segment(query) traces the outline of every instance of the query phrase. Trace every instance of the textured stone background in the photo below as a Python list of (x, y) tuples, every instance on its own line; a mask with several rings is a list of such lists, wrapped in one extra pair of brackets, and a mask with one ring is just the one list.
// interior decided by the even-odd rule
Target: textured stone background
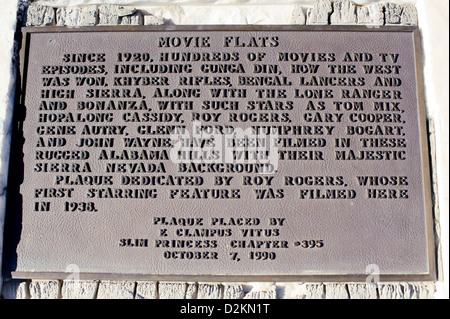
[(74, 281), (36, 280), (26, 281), (14, 280), (4, 284), (3, 293), (4, 298), (11, 299), (137, 299), (273, 299), (281, 298), (298, 299), (432, 299), (435, 289), (434, 284), (408, 283), (387, 283), (380, 285), (373, 284), (349, 283), (344, 284), (332, 283), (249, 283), (200, 283), (148, 282), (120, 281)]
[[(438, 195), (435, 200), (436, 208), (437, 232), (444, 240), (439, 241), (441, 280), (436, 283), (286, 283), (189, 283), (117, 281), (78, 281), (71, 277), (66, 280), (18, 280), (6, 281), (2, 288), (2, 297), (9, 299), (49, 299), (68, 298), (107, 299), (114, 298), (135, 299), (176, 298), (191, 299), (195, 298), (252, 299), (292, 298), (305, 299), (405, 299), (448, 298), (448, 281), (442, 281), (442, 273), (448, 279), (448, 0), (393, 0), (389, 2), (365, 0), (354, 1), (346, 0), (310, 0), (296, 1), (252, 0), (248, 1), (232, 0), (221, 1), (205, 0), (190, 1), (172, 0), (149, 1), (143, 0), (113, 0), (107, 1), (85, 0), (46, 0), (28, 1), (19, 1), (19, 23), (29, 26), (43, 26), (54, 25), (71, 27), (99, 25), (217, 24), (303, 24), (366, 25), (373, 28), (382, 25), (420, 25), (424, 44), (427, 106), (432, 150), (434, 191)], [(1, 116), (0, 121), (1, 135), (0, 188), (0, 232), (3, 228), (3, 216), (9, 145), (10, 117), (14, 96), (13, 86), (15, 76), (14, 67), (3, 62), (0, 69), (3, 80), (0, 84)], [(1, 61), (16, 61), (16, 53), (13, 49), (13, 35), (16, 21), (15, 16), (16, 6), (15, 1), (8, 1), (1, 14), (0, 25)], [(447, 69), (441, 68), (446, 63)]]
[[(266, 24), (351, 25), (359, 24), (372, 26), (383, 25), (417, 25), (418, 21), (417, 11), (414, 5), (405, 1), (387, 2), (388, 3), (376, 2), (361, 5), (349, 0), (319, 0), (308, 5), (295, 4), (285, 1), (275, 3), (264, 0), (260, 1), (246, 1), (244, 5), (239, 5), (239, 1), (230, 1), (220, 2), (221, 6), (207, 5), (203, 3), (213, 3), (213, 1), (193, 1), (186, 5), (181, 1), (170, 0), (165, 2), (173, 4), (169, 6), (133, 6), (124, 4), (144, 4), (146, 1), (108, 1), (109, 4), (104, 4), (100, 1), (39, 0), (31, 4), (27, 10), (26, 21), (26, 26), (44, 26), (52, 25), (73, 27), (78, 26), (131, 24), (135, 25), (178, 24)], [(161, 3), (149, 1), (146, 3)]]

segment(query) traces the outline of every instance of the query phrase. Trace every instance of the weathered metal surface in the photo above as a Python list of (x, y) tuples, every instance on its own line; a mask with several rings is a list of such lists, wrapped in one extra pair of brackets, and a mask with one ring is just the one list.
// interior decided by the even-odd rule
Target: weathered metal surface
[(23, 60), (23, 143), (22, 147), (24, 180), (20, 185), (21, 205), (17, 206), (20, 228), (11, 263), (14, 277), (66, 278), (75, 274), (87, 278), (232, 279), (309, 280), (427, 280), (435, 278), (427, 139), (416, 28), (294, 27), (165, 27), (59, 29), (55, 28), (25, 29)]

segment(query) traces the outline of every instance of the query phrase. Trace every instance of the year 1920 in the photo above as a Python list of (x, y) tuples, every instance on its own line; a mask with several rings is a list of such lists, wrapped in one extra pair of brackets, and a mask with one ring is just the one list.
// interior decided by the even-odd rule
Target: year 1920
[(117, 62), (153, 62), (153, 60), (150, 55), (149, 53), (118, 53)]

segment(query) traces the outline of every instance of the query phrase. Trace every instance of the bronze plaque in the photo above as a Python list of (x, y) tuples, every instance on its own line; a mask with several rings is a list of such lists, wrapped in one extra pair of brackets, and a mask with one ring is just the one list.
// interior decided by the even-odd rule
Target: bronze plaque
[(250, 280), (425, 280), (435, 278), (432, 226), (431, 195), (425, 114), (422, 100), (418, 32), (417, 28), (297, 27), (215, 27), (61, 28), (26, 28), (24, 34), (21, 116), (18, 127), (24, 141), (16, 143), (24, 155), (12, 166), (12, 172), (23, 172), (18, 203), (14, 204), (18, 233), (10, 268), (14, 277), (66, 278), (75, 268), (83, 278)]

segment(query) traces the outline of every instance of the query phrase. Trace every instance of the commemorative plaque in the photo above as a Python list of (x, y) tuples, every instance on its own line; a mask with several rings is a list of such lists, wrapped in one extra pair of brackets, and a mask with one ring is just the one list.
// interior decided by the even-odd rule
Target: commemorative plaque
[(25, 28), (22, 61), (22, 99), (17, 107), (18, 127), (11, 173), (20, 176), (16, 199), (9, 204), (14, 221), (10, 268), (13, 277), (64, 278), (75, 266), (83, 278), (251, 280), (366, 280), (369, 275), (380, 275), (379, 279), (425, 280), (434, 278), (431, 194), (425, 114), (421, 91), (422, 81), (417, 28), (403, 27), (374, 29), (351, 27), (165, 27), (144, 28)]

